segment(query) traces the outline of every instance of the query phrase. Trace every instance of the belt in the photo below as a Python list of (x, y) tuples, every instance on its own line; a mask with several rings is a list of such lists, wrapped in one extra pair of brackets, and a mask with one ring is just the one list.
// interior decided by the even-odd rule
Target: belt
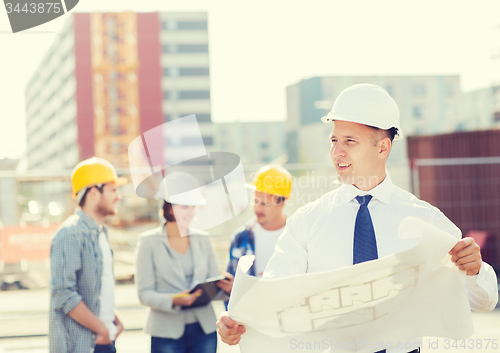
[[(420, 347), (417, 349), (413, 350), (407, 353), (419, 353), (420, 351)], [(374, 352), (377, 353), (386, 353), (386, 350), (385, 349), (380, 351)]]

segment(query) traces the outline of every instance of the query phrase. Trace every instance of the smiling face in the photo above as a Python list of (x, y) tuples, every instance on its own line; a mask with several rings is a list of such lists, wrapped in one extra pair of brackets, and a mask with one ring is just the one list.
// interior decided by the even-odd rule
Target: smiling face
[(175, 221), (179, 229), (187, 230), (189, 227), (196, 213), (196, 206), (190, 206), (174, 204), (172, 206), (172, 210), (175, 217)]
[(336, 169), (339, 181), (346, 184), (352, 184), (362, 190), (369, 190), (381, 183), (385, 177), (385, 163), (391, 147), (391, 141), (386, 135), (384, 130), (378, 130), (365, 125), (349, 122), (336, 120), (333, 124), (332, 132), (330, 136), (331, 144), (330, 154)]

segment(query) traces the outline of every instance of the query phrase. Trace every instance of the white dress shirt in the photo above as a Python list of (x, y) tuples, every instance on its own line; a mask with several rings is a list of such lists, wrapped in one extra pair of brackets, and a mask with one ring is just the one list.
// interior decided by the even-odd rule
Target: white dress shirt
[[(335, 270), (353, 264), (353, 245), (355, 221), (359, 206), (355, 196), (369, 194), (373, 196), (368, 205), (376, 237), (379, 258), (409, 249), (415, 245), (414, 240), (401, 240), (398, 235), (398, 228), (401, 221), (408, 216), (415, 216), (456, 237), (458, 242), (461, 237), (461, 231), (437, 208), (392, 184), (391, 178), (387, 175), (383, 182), (369, 191), (363, 191), (350, 184), (344, 184), (339, 188), (326, 194), (318, 200), (298, 209), (288, 220), (284, 231), (278, 240), (275, 251), (266, 268), (264, 277), (276, 278), (305, 273)], [(497, 278), (491, 266), (483, 262), (479, 274), (475, 276), (466, 276), (466, 287), (471, 308), (477, 311), (489, 311), (494, 308), (498, 300)], [(407, 351), (393, 349), (386, 352), (403, 352)]]
[(109, 331), (109, 337), (111, 341), (115, 340), (117, 332), (117, 328), (114, 323), (115, 317), (115, 302), (114, 297), (115, 281), (113, 271), (113, 260), (111, 251), (107, 237), (102, 231), (99, 236), (99, 244), (101, 248), (103, 259), (103, 267), (101, 291), (100, 302), (100, 313), (99, 318), (107, 327)]

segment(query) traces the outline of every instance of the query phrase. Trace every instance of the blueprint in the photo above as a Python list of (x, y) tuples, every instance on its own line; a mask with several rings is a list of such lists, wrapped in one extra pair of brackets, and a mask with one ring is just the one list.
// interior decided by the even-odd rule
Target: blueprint
[(457, 242), (456, 238), (415, 217), (408, 217), (400, 223), (399, 234), (401, 238), (413, 238), (417, 245), (409, 250), (372, 261), (332, 271), (297, 275), (278, 279), (261, 279), (250, 276), (246, 273), (252, 264), (255, 256), (246, 256), (240, 259), (229, 305), (229, 316), (246, 327), (247, 331), (242, 337), (240, 347), (242, 353), (267, 352), (295, 352), (302, 349), (312, 352), (372, 352), (387, 348), (395, 348), (426, 336), (437, 336), (463, 340), (473, 334), (472, 318), (465, 288), (465, 273), (459, 270), (451, 261), (448, 252)]

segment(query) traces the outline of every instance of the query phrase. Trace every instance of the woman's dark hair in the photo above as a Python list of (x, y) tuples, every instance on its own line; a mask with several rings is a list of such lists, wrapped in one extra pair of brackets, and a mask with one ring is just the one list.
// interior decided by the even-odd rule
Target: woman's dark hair
[(167, 222), (175, 222), (176, 220), (173, 212), (172, 205), (171, 203), (164, 201), (163, 208), (163, 215), (164, 217)]

